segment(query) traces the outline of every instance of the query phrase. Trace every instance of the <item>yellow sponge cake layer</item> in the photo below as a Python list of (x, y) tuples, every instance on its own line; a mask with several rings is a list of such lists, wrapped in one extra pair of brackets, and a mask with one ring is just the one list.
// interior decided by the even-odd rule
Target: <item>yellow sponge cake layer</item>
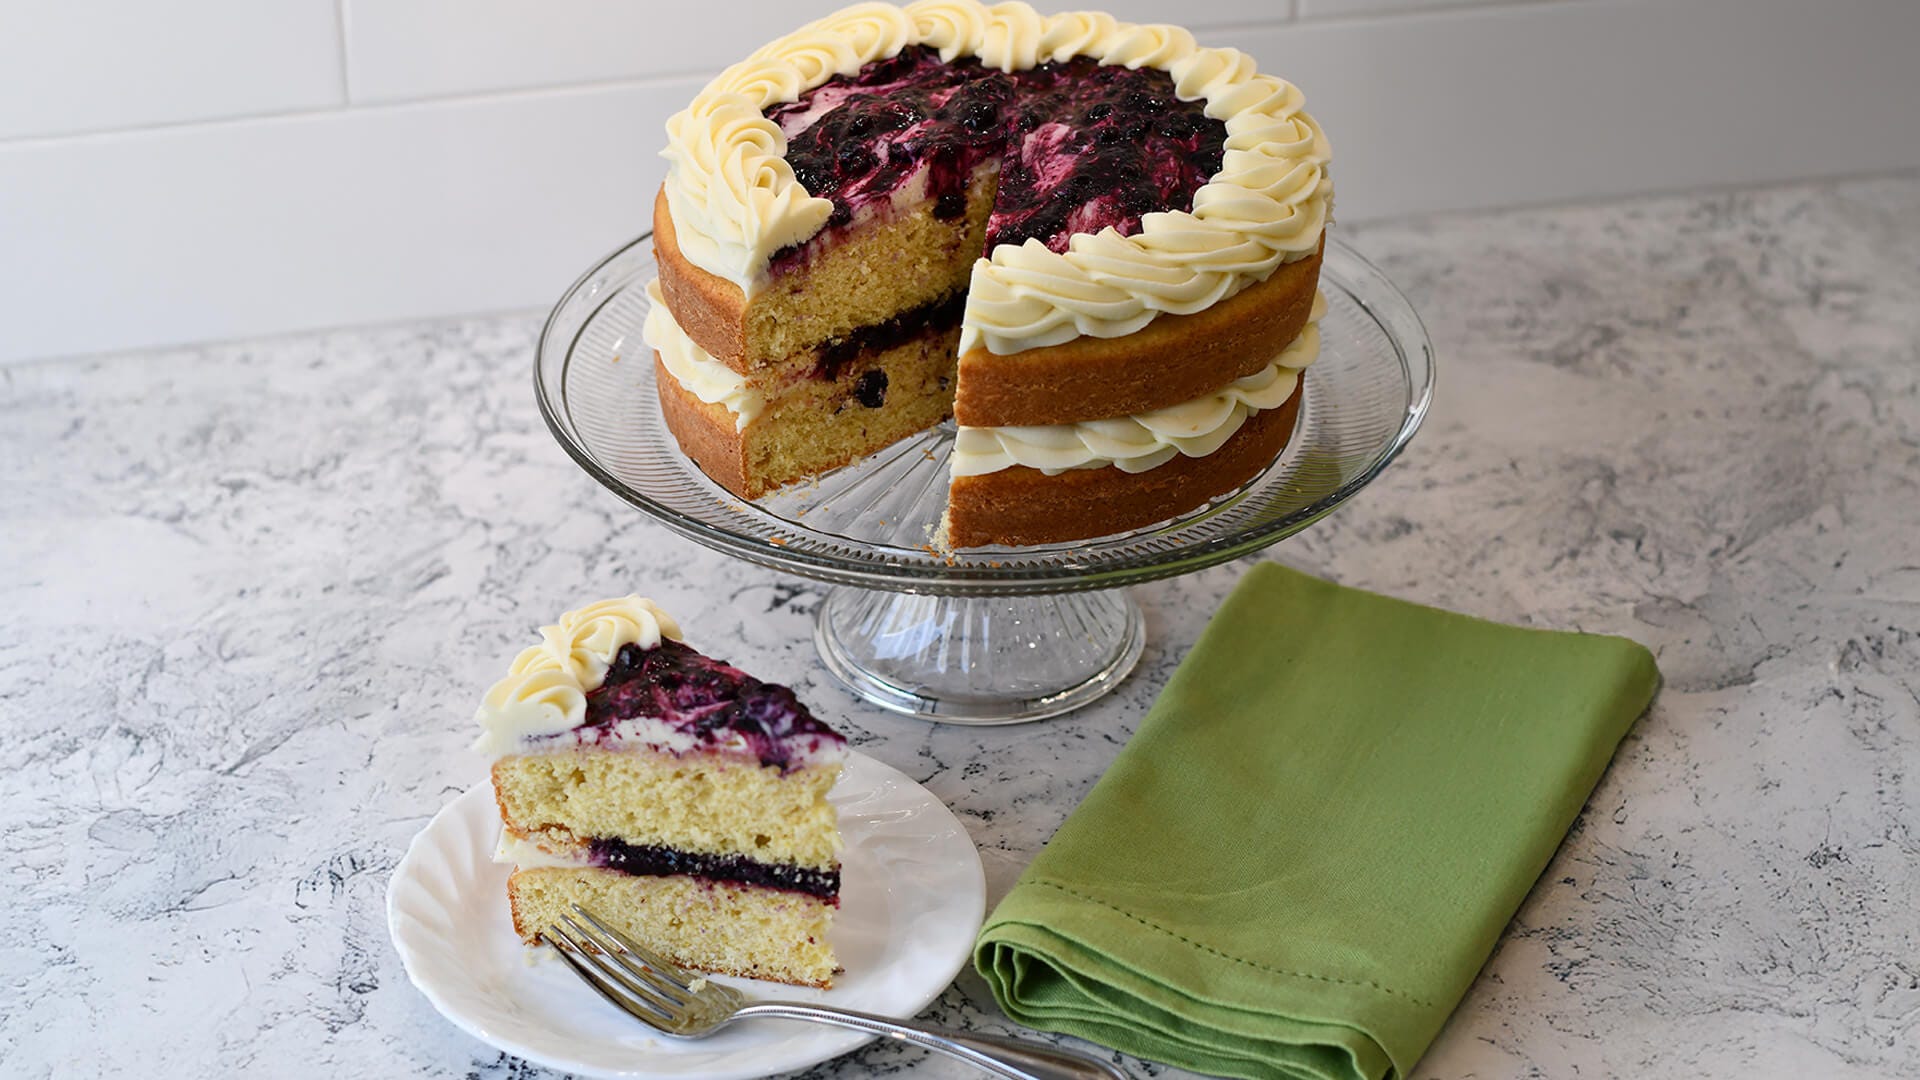
[(518, 870), (509, 878), (509, 895), (516, 932), (529, 943), (578, 904), (615, 929), (666, 954), (674, 962), (697, 970), (827, 988), (838, 967), (826, 938), (835, 906), (803, 893), (709, 881), (683, 876), (636, 876), (599, 868), (539, 868)]
[(739, 856), (763, 863), (828, 869), (837, 866), (835, 814), (826, 797), (841, 771), (838, 762), (808, 765), (786, 771), (734, 754), (693, 752), (671, 755), (634, 751), (564, 750), (504, 757), (493, 765), (493, 781), (504, 823), (517, 834), (545, 839), (555, 849), (587, 844), (596, 839), (617, 838), (634, 845), (664, 847), (702, 854)]

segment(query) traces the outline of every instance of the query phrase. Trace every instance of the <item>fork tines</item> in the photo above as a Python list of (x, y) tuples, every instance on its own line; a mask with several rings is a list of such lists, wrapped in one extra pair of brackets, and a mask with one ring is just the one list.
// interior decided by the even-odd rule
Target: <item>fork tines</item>
[(591, 928), (564, 914), (542, 936), (581, 978), (615, 1006), (658, 1029), (674, 1034), (668, 1025), (677, 1025), (695, 1005), (691, 974), (609, 926), (578, 905), (572, 907)]

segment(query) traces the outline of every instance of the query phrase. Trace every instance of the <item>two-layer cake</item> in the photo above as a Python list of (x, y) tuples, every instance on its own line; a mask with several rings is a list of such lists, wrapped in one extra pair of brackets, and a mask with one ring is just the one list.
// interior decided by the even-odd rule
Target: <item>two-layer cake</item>
[(716, 481), (747, 498), (848, 463), (952, 415), (959, 425), (942, 543), (957, 547), (1055, 542), (1137, 528), (1181, 513), (1242, 484), (1277, 457), (1297, 420), (1299, 372), (1317, 356), (1317, 270), (1331, 196), (1327, 143), (1294, 89), (1233, 49), (1202, 48), (1180, 27), (1125, 24), (1099, 12), (1041, 16), (1024, 4), (926, 0), (905, 7), (861, 3), (774, 41), (720, 75), (668, 123), (669, 174), (654, 207), (658, 279), (644, 336), (655, 351), (662, 411), (685, 451)]
[(517, 864), (508, 887), (515, 930), (530, 943), (580, 904), (602, 920), (693, 969), (828, 987), (837, 966), (827, 935), (839, 898), (839, 836), (829, 795), (847, 753), (844, 740), (808, 712), (787, 688), (769, 684), (686, 646), (676, 623), (648, 600), (629, 596), (567, 612), (516, 658), (508, 674), (488, 691), (476, 716), (484, 731), (474, 748), (493, 758), (492, 777), (504, 829), (497, 860)]

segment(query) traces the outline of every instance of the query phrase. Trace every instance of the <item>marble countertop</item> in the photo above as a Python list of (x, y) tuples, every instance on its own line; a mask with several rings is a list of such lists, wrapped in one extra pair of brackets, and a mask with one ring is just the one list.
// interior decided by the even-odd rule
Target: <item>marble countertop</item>
[[(527, 389), (537, 316), (524, 314), (0, 368), (0, 857), (9, 917), (0, 922), (0, 1062), (8, 1076), (350, 1075), (503, 1078), (544, 1076), (445, 1023), (408, 983), (383, 923), (385, 883), (410, 837), (483, 771), (468, 743), (473, 701), (536, 625), (579, 599), (638, 589), (757, 672), (791, 684), (870, 754), (910, 773), (956, 810), (980, 847), (995, 900), (1115, 755), (1243, 564), (1139, 588), (1152, 640), (1120, 692), (1070, 717), (1012, 729), (939, 728), (866, 708), (826, 678), (808, 637), (817, 586), (729, 561), (646, 522), (575, 469), (542, 427)], [(1353, 504), (1268, 555), (1337, 580), (1502, 621), (1629, 634), (1656, 649), (1667, 684), (1416, 1076), (1430, 1078), (1622, 1075), (1888, 1077), (1920, 1068), (1920, 344), (1920, 177), (1909, 176), (1345, 227), (1342, 232), (1402, 284), (1430, 326), (1441, 359), (1438, 402), (1411, 451)], [(969, 1075), (921, 1052), (876, 1045), (807, 1076)], [(937, 1021), (1008, 1031), (978, 978), (967, 972), (927, 1014)]]

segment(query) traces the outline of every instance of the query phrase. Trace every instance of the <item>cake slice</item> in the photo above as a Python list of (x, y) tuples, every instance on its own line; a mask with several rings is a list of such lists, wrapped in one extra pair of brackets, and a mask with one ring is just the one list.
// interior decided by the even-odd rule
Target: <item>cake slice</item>
[(492, 778), (504, 828), (496, 860), (517, 864), (507, 886), (515, 930), (529, 944), (576, 905), (690, 969), (827, 988), (838, 967), (827, 935), (840, 897), (839, 836), (829, 796), (846, 756), (845, 740), (818, 720), (784, 687), (763, 682), (682, 643), (678, 625), (648, 600), (629, 596), (568, 612), (515, 660), (508, 675), (488, 691), (476, 716), (485, 731), (474, 748), (493, 757)]

